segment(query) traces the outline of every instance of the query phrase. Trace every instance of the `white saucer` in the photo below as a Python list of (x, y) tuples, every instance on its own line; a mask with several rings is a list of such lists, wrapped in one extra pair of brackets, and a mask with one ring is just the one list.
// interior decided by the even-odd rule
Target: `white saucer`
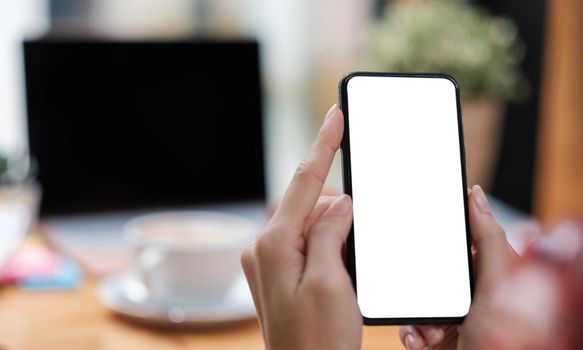
[(155, 300), (148, 296), (147, 290), (135, 271), (129, 270), (114, 274), (102, 280), (97, 289), (97, 295), (100, 301), (109, 309), (121, 315), (138, 321), (163, 325), (202, 326), (210, 326), (243, 321), (256, 317), (253, 301), (246, 282), (242, 276), (236, 281), (225, 295), (215, 300), (196, 301), (187, 305), (182, 305), (171, 300)]

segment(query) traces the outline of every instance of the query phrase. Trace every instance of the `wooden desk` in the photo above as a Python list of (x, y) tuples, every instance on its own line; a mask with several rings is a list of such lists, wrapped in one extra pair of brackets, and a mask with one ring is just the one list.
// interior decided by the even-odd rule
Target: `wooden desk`
[[(138, 349), (142, 350), (199, 349), (211, 350), (216, 349), (235, 349), (239, 350), (264, 349), (258, 324), (255, 320), (227, 328), (206, 330), (176, 330), (148, 328), (128, 322), (114, 315), (98, 303), (95, 293), (96, 282), (88, 279), (79, 290), (54, 292), (27, 292), (11, 287), (0, 288), (0, 349), (5, 350), (75, 349), (92, 350)], [(403, 349), (398, 338), (398, 329), (394, 327), (365, 327), (362, 349)]]

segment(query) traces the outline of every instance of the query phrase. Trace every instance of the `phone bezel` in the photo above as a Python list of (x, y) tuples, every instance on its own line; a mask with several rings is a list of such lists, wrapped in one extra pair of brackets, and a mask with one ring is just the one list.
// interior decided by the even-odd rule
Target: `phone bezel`
[[(351, 159), (350, 148), (347, 85), (350, 79), (360, 76), (385, 77), (439, 78), (451, 81), (455, 87), (460, 155), (461, 159), (464, 211), (466, 229), (467, 251), (471, 299), (473, 299), (474, 287), (474, 280), (471, 247), (471, 235), (469, 223), (466, 169), (465, 151), (459, 86), (456, 80), (447, 74), (435, 73), (402, 73), (380, 72), (368, 72), (359, 71), (349, 73), (342, 78), (338, 86), (339, 98), (339, 108), (343, 111), (344, 119), (344, 132), (341, 144), (343, 183), (344, 192), (352, 197)], [(364, 325), (371, 325), (444, 324), (461, 324), (466, 316), (456, 317), (386, 318), (368, 318), (362, 314)], [(352, 224), (347, 240), (347, 268), (351, 277), (354, 290), (357, 294), (354, 242), (354, 224)]]

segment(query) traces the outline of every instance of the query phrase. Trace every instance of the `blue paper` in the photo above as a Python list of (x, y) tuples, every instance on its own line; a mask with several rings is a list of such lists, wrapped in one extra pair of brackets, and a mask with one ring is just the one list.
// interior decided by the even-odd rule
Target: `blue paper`
[(73, 289), (79, 286), (83, 278), (82, 272), (75, 262), (71, 259), (63, 258), (54, 273), (49, 276), (42, 276), (24, 279), (19, 282), (19, 285), (26, 290), (31, 291), (64, 290), (67, 289)]

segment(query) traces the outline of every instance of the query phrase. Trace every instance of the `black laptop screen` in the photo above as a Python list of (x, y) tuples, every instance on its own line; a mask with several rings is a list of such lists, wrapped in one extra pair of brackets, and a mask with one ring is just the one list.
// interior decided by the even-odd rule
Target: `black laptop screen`
[(38, 160), (38, 177), (43, 189), (41, 213), (46, 215), (166, 206), (177, 206), (228, 201), (263, 200), (265, 196), (261, 99), (258, 48), (255, 42), (87, 42), (42, 40), (24, 42), (29, 138), (31, 154)]

